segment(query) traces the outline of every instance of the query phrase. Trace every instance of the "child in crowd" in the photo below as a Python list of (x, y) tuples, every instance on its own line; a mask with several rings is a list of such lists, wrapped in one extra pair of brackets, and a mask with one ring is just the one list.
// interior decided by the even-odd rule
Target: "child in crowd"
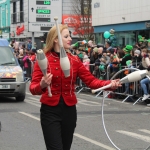
[(90, 60), (87, 55), (84, 55), (83, 58), (83, 64), (87, 70), (90, 70), (89, 66), (90, 62)]

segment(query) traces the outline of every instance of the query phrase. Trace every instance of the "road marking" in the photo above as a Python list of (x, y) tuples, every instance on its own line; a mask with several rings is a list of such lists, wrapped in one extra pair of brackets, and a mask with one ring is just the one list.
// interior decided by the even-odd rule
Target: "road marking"
[(29, 117), (36, 120), (40, 121), (40, 119), (39, 118), (27, 113), (23, 112), (19, 112), (19, 113)]
[(25, 102), (38, 107), (41, 107), (41, 105), (36, 104), (32, 102), (26, 101)]
[(94, 104), (101, 104), (98, 102), (96, 102), (85, 100), (86, 99), (76, 98), (82, 102), (86, 102)]
[(39, 97), (40, 99), (41, 95), (32, 95), (31, 93), (27, 92), (26, 93), (26, 94), (31, 96), (38, 97)]
[(92, 118), (101, 117), (101, 115), (96, 115), (94, 116), (86, 116), (82, 117), (78, 116), (78, 119), (85, 118), (83, 119), (88, 118)]
[[(93, 105), (89, 104), (88, 103), (87, 101), (86, 103), (78, 101), (78, 103), (83, 105), (90, 106), (98, 106), (98, 107), (102, 105), (100, 104)], [(106, 105), (105, 104), (105, 106), (106, 106)]]
[[(90, 106), (101, 106), (101, 103), (90, 101), (84, 99), (78, 98), (76, 99), (78, 99), (78, 103), (83, 105)], [(106, 106), (106, 105), (105, 104), (105, 106)]]
[(29, 97), (25, 99), (28, 99), (26, 100), (30, 99), (40, 103), (39, 99), (33, 97)]
[(146, 136), (138, 134), (131, 132), (121, 130), (117, 130), (118, 133), (124, 134), (131, 137), (141, 140), (145, 142), (146, 142), (150, 143), (150, 137), (148, 136)]
[(41, 104), (41, 102), (28, 99), (25, 99), (25, 101), (31, 102), (37, 104)]
[[(77, 133), (74, 133), (74, 137), (75, 136), (86, 141), (96, 145), (103, 148), (107, 150), (116, 150), (114, 148), (110, 147), (99, 142), (95, 141), (91, 139), (81, 135)], [(41, 120), (39, 118), (27, 113), (23, 112), (18, 112), (21, 114), (36, 120), (39, 121)]]
[(139, 131), (149, 134), (150, 134), (150, 130), (143, 129), (139, 129)]
[(84, 136), (81, 135), (77, 133), (74, 133), (75, 136), (79, 138), (89, 142), (98, 146), (104, 148), (108, 150), (115, 150), (115, 149), (101, 143), (93, 140)]

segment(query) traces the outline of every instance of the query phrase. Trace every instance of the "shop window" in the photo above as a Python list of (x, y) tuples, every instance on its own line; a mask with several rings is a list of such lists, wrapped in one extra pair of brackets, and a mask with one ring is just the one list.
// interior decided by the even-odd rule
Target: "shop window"
[(135, 35), (136, 33), (132, 31), (130, 32), (119, 32), (115, 33), (115, 34), (117, 38), (117, 45), (122, 48), (123, 46), (124, 48), (124, 46), (129, 44), (130, 45), (135, 45), (136, 40)]

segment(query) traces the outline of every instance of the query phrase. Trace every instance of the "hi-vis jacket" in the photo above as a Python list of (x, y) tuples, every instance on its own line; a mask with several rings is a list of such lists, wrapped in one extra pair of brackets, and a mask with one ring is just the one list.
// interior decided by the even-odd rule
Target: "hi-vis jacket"
[(48, 60), (48, 66), (47, 73), (49, 73), (53, 74), (52, 81), (50, 87), (51, 87), (52, 97), (49, 97), (47, 88), (43, 89), (41, 89), (40, 84), (41, 79), (43, 76), (43, 75), (39, 67), (37, 62), (35, 63), (34, 70), (32, 76), (32, 80), (30, 86), (30, 90), (33, 95), (42, 95), (40, 101), (42, 102), (40, 103), (46, 104), (52, 106), (56, 106), (59, 102), (61, 95), (63, 98), (65, 103), (69, 106), (75, 105), (77, 103), (77, 99), (75, 93), (75, 86), (76, 78), (79, 77), (86, 85), (92, 89), (96, 89), (101, 87), (110, 83), (110, 82), (108, 79), (107, 81), (96, 79), (84, 66), (77, 56), (67, 53), (68, 57), (70, 61), (70, 67), (71, 65), (70, 72), (70, 76), (66, 78), (63, 73), (60, 66), (60, 59), (56, 53), (54, 52), (47, 52), (46, 56)]

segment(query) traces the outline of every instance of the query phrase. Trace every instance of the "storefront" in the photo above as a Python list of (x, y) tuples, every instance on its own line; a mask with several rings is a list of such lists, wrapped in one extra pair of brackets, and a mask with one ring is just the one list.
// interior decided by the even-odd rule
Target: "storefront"
[(104, 31), (110, 31), (108, 30), (113, 29), (115, 30), (115, 34), (117, 38), (118, 47), (119, 46), (123, 46), (128, 44), (133, 45), (137, 42), (138, 42), (138, 35), (140, 35), (146, 39), (149, 39), (150, 37), (150, 29), (149, 25), (150, 23), (148, 22), (138, 22), (134, 23), (128, 23), (124, 24), (110, 25), (104, 26), (94, 27), (94, 32), (96, 36), (95, 36), (96, 38), (95, 39), (96, 43), (104, 43), (104, 39), (103, 35)]
[(150, 38), (150, 20), (149, 16), (150, 10), (148, 6), (150, 5), (150, 1), (146, 1), (136, 0), (136, 4), (134, 1), (128, 0), (121, 0), (117, 3), (112, 3), (112, 0), (92, 0), (92, 25), (94, 28), (95, 38), (95, 42), (98, 43), (104, 43), (104, 39), (103, 34), (106, 31), (110, 31), (110, 29), (114, 29), (117, 40), (119, 46), (123, 46), (127, 44), (129, 44), (134, 45), (137, 41), (138, 43), (138, 35), (141, 35), (143, 38), (148, 39)]

